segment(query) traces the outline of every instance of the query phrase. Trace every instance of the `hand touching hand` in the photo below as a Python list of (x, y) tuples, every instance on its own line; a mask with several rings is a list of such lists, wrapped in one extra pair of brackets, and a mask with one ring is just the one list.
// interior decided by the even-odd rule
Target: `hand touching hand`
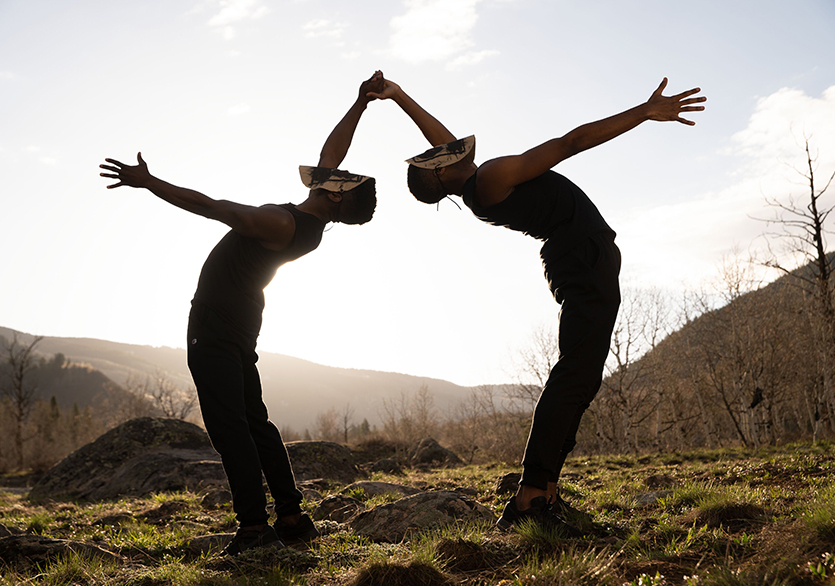
[(124, 164), (116, 160), (107, 158), (104, 160), (111, 165), (100, 164), (100, 168), (114, 172), (112, 173), (100, 173), (100, 176), (108, 178), (117, 179), (118, 183), (106, 186), (109, 189), (121, 186), (127, 186), (139, 188), (147, 187), (151, 176), (148, 170), (147, 164), (142, 157), (140, 152), (137, 155), (138, 165), (133, 166)]
[(382, 82), (379, 89), (368, 93), (368, 96), (374, 99), (392, 99), (401, 89), (399, 85), (390, 80), (383, 78), (382, 72), (379, 72)]
[(695, 125), (695, 122), (682, 118), (681, 114), (685, 112), (703, 111), (706, 107), (691, 105), (707, 101), (706, 97), (700, 97), (690, 98), (688, 97), (701, 92), (700, 88), (695, 88), (673, 96), (664, 97), (662, 93), (666, 86), (668, 81), (666, 76), (659, 86), (653, 93), (646, 103), (649, 108), (648, 116), (650, 120), (663, 121), (676, 121), (688, 125)]
[(370, 78), (362, 83), (359, 90), (359, 99), (369, 102), (376, 98), (371, 95), (377, 92), (382, 91), (384, 80), (382, 72), (377, 70)]

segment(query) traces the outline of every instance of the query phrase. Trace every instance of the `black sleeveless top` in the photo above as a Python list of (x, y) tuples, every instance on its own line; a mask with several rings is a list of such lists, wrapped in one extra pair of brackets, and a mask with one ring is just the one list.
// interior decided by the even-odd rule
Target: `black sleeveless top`
[(560, 256), (595, 233), (609, 232), (614, 236), (614, 231), (609, 227), (596, 207), (584, 192), (567, 178), (550, 170), (533, 179), (515, 186), (513, 191), (505, 200), (487, 207), (480, 207), (474, 201), (477, 172), (468, 179), (463, 188), (463, 201), (481, 221), (521, 232), (548, 243), (549, 254)]
[(270, 283), (279, 267), (312, 251), (318, 247), (326, 224), (315, 216), (299, 210), (292, 204), (279, 205), (294, 215), (295, 231), (289, 246), (283, 250), (275, 251), (265, 248), (257, 239), (246, 237), (231, 230), (221, 239), (208, 256), (202, 268), (192, 304), (200, 303), (215, 311), (234, 329), (249, 336), (257, 336), (260, 330), (263, 310), (265, 305), (263, 289)]

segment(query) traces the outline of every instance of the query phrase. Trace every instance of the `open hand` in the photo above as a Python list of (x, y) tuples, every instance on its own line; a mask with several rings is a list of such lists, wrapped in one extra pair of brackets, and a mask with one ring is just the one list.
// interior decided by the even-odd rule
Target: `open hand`
[(668, 81), (665, 76), (660, 84), (647, 101), (647, 105), (649, 108), (649, 119), (659, 121), (676, 121), (688, 125), (695, 125), (695, 122), (682, 118), (681, 114), (685, 112), (703, 111), (706, 107), (691, 105), (704, 102), (708, 99), (704, 96), (692, 98), (688, 97), (701, 92), (700, 88), (695, 88), (673, 96), (663, 96), (662, 93), (666, 86)]
[(377, 70), (370, 78), (362, 83), (359, 90), (359, 98), (370, 102), (376, 98), (371, 95), (377, 92), (382, 91), (384, 80), (382, 71)]
[(118, 183), (106, 186), (109, 189), (121, 186), (137, 187), (138, 188), (146, 187), (151, 177), (147, 164), (142, 157), (141, 152), (137, 154), (138, 165), (133, 166), (124, 164), (114, 159), (105, 158), (105, 161), (111, 165), (101, 164), (100, 168), (114, 172), (112, 173), (100, 173), (100, 176), (108, 178), (117, 179)]

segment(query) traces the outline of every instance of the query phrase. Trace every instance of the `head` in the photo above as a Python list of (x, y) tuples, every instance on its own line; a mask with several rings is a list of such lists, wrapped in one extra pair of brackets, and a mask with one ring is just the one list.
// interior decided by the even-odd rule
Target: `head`
[(457, 139), (445, 144), (435, 146), (417, 156), (407, 160), (409, 164), (407, 176), (407, 184), (412, 194), (421, 202), (432, 204), (437, 203), (449, 194), (460, 194), (464, 183), (474, 172), (475, 136), (470, 136), (461, 139)]
[(376, 183), (374, 178), (369, 178), (353, 189), (341, 193), (341, 199), (338, 203), (338, 209), (336, 221), (346, 224), (351, 224), (358, 225), (363, 224), (371, 220), (375, 210), (377, 201), (376, 196)]
[(410, 164), (408, 168), (407, 177), (407, 183), (410, 191), (417, 200), (429, 204), (435, 204), (448, 195), (447, 191), (440, 178), (440, 174), (438, 169), (431, 169), (419, 167)]

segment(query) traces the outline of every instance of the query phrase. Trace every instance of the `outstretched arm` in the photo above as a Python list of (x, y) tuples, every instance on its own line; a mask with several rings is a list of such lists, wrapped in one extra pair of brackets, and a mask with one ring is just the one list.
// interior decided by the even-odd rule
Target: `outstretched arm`
[(647, 120), (674, 121), (693, 126), (695, 122), (680, 117), (684, 112), (704, 111), (704, 106), (695, 105), (706, 101), (707, 97), (689, 97), (700, 92), (699, 87), (671, 96), (663, 96), (662, 93), (668, 83), (665, 77), (646, 102), (616, 115), (580, 126), (561, 137), (550, 140), (519, 155), (496, 158), (483, 164), (479, 171), (479, 186), (477, 196), (480, 205), (491, 205), (505, 198), (514, 186), (534, 178), (571, 156), (597, 146), (625, 133)]
[(369, 93), (373, 98), (382, 99), (391, 99), (400, 106), (403, 111), (412, 119), (433, 147), (456, 140), (456, 138), (444, 125), (425, 110), (403, 91), (400, 86), (390, 80), (384, 80), (384, 86), (382, 91)]
[(99, 173), (103, 177), (116, 179), (118, 183), (107, 185), (108, 189), (124, 186), (147, 189), (163, 200), (189, 212), (222, 222), (237, 232), (245, 236), (257, 239), (266, 247), (279, 251), (290, 244), (295, 228), (295, 223), (291, 214), (279, 206), (271, 205), (256, 207), (225, 200), (215, 200), (197, 191), (176, 186), (151, 175), (141, 153), (137, 153), (138, 164), (134, 166), (125, 164), (115, 159), (105, 158), (106, 163), (99, 166), (111, 173)]
[(373, 93), (383, 89), (383, 77), (382, 72), (376, 71), (370, 78), (361, 84), (358, 97), (355, 102), (329, 135), (322, 149), (318, 165), (321, 167), (336, 168), (341, 164), (345, 157), (352, 141), (353, 135), (361, 117), (369, 102), (374, 100)]

